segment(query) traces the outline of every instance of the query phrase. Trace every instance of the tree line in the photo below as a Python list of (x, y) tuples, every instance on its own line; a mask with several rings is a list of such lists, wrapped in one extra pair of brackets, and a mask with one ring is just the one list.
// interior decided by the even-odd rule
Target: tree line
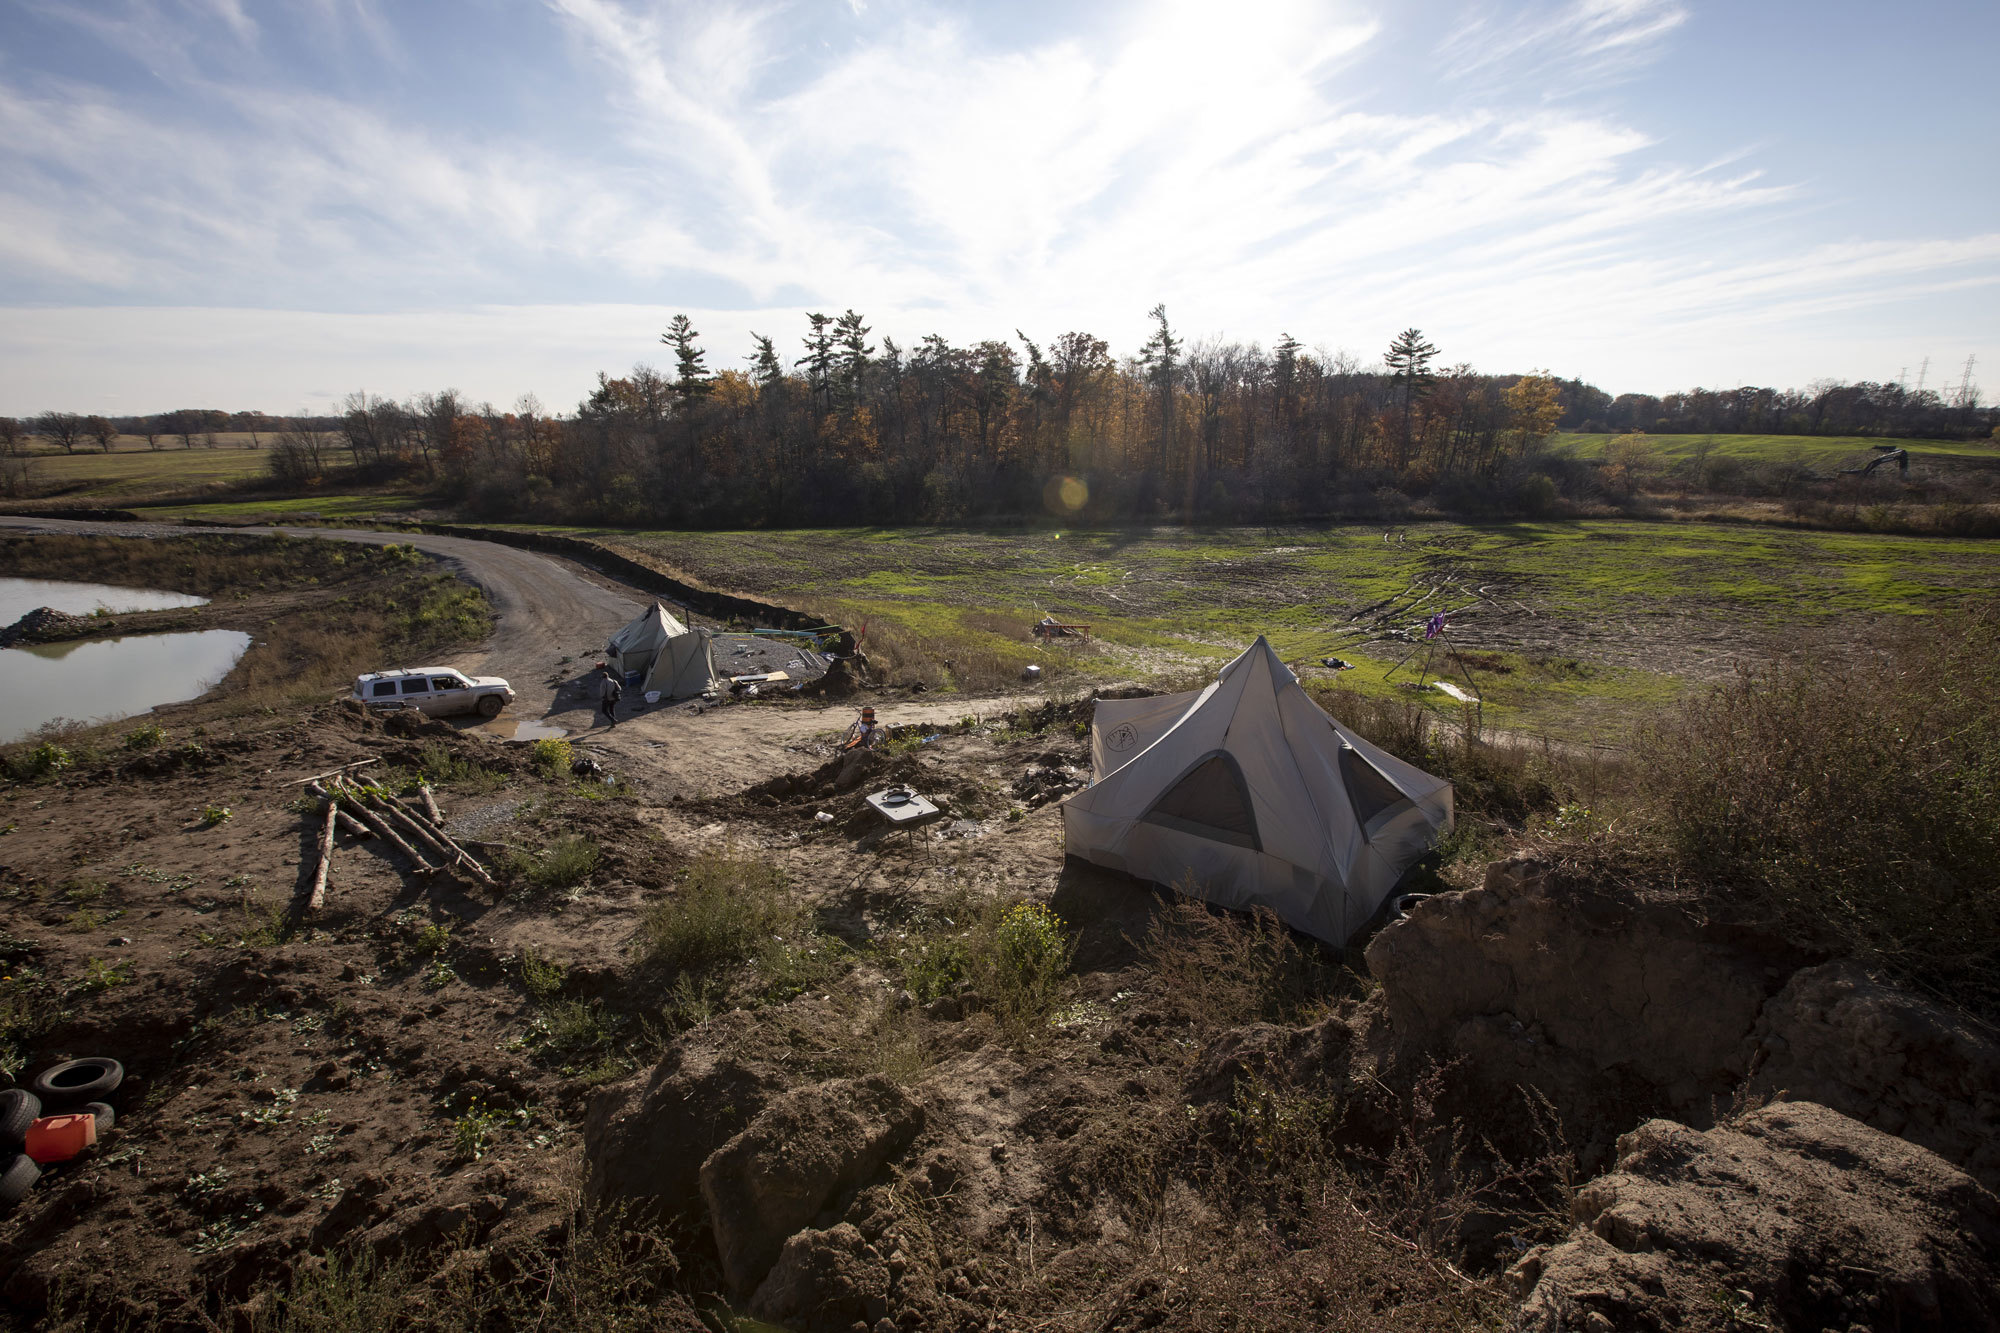
[(639, 363), (623, 376), (604, 375), (572, 413), (551, 413), (530, 395), (503, 411), (447, 390), (400, 401), (356, 392), (331, 415), (278, 418), (188, 410), (115, 423), (50, 412), (31, 425), (66, 449), (109, 444), (103, 426), (185, 446), (217, 430), (236, 429), (270, 445), (270, 472), (287, 487), (311, 489), (340, 467), (374, 477), (413, 476), (476, 514), (685, 526), (936, 521), (1001, 518), (1053, 512), (1093, 519), (1242, 520), (1375, 511), (1425, 495), (1458, 510), (1545, 511), (1568, 478), (1542, 447), (1556, 429), (1625, 432), (1987, 435), (1995, 412), (1895, 385), (1818, 383), (1805, 392), (1759, 388), (1613, 397), (1592, 385), (1542, 374), (1495, 375), (1450, 362), (1417, 328), (1403, 331), (1374, 365), (1284, 336), (1274, 345), (1185, 338), (1155, 306), (1148, 341), (1124, 359), (1089, 332), (954, 344), (935, 334), (907, 347), (874, 333), (860, 313), (812, 313), (795, 348), (760, 333), (742, 366), (713, 367), (688, 316), (676, 315), (660, 338), (669, 369)]

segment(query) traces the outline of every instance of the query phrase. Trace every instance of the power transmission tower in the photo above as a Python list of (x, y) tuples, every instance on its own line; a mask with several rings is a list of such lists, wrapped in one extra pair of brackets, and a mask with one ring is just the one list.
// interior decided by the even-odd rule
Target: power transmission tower
[(1970, 378), (1977, 354), (1968, 356), (1965, 362), (1960, 385), (1957, 392), (1954, 405), (1962, 408), (1971, 406), (1970, 390), (1971, 382)]
[(1922, 393), (1928, 369), (1929, 357), (1925, 356), (1922, 362), (1915, 392), (1917, 395)]

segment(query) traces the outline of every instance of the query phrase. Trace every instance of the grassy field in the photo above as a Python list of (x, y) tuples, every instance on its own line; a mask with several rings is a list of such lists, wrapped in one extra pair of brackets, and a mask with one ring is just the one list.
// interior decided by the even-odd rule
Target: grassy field
[[(1394, 543), (1373, 527), (1061, 530), (923, 529), (697, 533), (583, 532), (720, 588), (768, 596), (868, 630), (871, 651), (885, 652), (901, 672), (939, 684), (999, 685), (1033, 660), (1057, 671), (1144, 677), (1211, 669), (1263, 632), (1286, 658), (1319, 675), (1318, 659), (1332, 653), (1357, 664), (1340, 683), (1369, 692), (1395, 691), (1409, 669), (1385, 679), (1407, 647), (1389, 642), (1350, 647), (1349, 619), (1380, 600), (1451, 580), (1489, 595), (1476, 613), (1454, 624), (1452, 640), (1473, 658), (1490, 723), (1574, 736), (1619, 733), (1636, 716), (1687, 687), (1810, 643), (1844, 655), (1895, 617), (1929, 615), (2000, 593), (2000, 546), (1990, 542), (1811, 532), (1750, 526), (1591, 521), (1532, 524), (1416, 524)], [(1100, 646), (1071, 662), (1028, 640), (1028, 626), (1042, 614), (1091, 623)]]
[[(33, 453), (32, 479), (39, 488), (61, 491), (65, 497), (105, 500), (133, 500), (156, 495), (176, 494), (263, 474), (267, 456), (266, 450), (248, 447), (249, 435), (219, 434), (217, 447), (180, 448), (177, 440), (162, 439), (165, 447), (157, 451), (147, 448), (142, 438), (119, 436), (111, 453), (98, 452), (94, 444), (71, 455), (58, 451)], [(268, 446), (271, 437), (265, 434), (262, 441)]]
[[(1875, 445), (1895, 445), (1907, 449), (1914, 459), (1934, 459), (1962, 464), (1984, 462), (2000, 468), (2000, 442), (1888, 439), (1869, 437), (1812, 437), (1792, 435), (1746, 435), (1661, 434), (1643, 436), (1659, 462), (1670, 463), (1693, 459), (1705, 445), (1710, 451), (1710, 457), (1756, 463), (1799, 463), (1822, 470), (1860, 464), (1873, 454)], [(1562, 433), (1553, 438), (1552, 445), (1587, 458), (1603, 457), (1610, 442), (1620, 437), (1613, 434)]]
[(267, 517), (281, 518), (289, 522), (307, 521), (315, 517), (347, 521), (379, 515), (397, 516), (426, 506), (424, 496), (385, 492), (370, 494), (332, 494), (268, 500), (206, 502), (146, 506), (145, 516), (164, 519), (195, 518), (251, 521)]

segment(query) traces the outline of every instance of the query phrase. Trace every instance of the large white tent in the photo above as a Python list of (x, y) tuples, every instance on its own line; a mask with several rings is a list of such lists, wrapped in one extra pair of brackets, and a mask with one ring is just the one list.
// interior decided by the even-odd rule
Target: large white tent
[(1092, 730), (1092, 783), (1064, 803), (1066, 850), (1073, 855), (1240, 910), (1263, 905), (1294, 929), (1342, 946), (1376, 913), (1400, 877), (1453, 823), (1451, 784), (1393, 757), (1339, 724), (1314, 703), (1261, 636), (1201, 691), (1131, 700), (1098, 700)]
[(689, 698), (720, 687), (709, 631), (689, 628), (667, 611), (665, 605), (658, 601), (613, 636), (606, 647), (608, 665), (623, 678), (634, 671), (640, 674), (642, 691), (657, 691), (666, 699)]

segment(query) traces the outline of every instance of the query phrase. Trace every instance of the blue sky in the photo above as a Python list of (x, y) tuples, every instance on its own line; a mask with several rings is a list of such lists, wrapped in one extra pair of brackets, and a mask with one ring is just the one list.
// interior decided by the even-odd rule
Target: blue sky
[(567, 409), (599, 371), (666, 359), (655, 338), (672, 312), (689, 311), (719, 367), (739, 362), (754, 328), (796, 353), (806, 310), (855, 308), (900, 342), (1092, 331), (1132, 353), (1157, 301), (1186, 335), (1345, 348), (1369, 362), (1409, 324), (1477, 369), (1581, 375), (1612, 391), (1905, 376), (1956, 381), (1966, 355), (2000, 375), (2000, 100), (1990, 61), (2000, 46), (2000, 5), (1566, 0), (1560, 3), (947, 4), (853, 0), (672, 5), (626, 0), (0, 0), (0, 410), (320, 409), (355, 388), (396, 396), (448, 386), (504, 406), (527, 391)]

